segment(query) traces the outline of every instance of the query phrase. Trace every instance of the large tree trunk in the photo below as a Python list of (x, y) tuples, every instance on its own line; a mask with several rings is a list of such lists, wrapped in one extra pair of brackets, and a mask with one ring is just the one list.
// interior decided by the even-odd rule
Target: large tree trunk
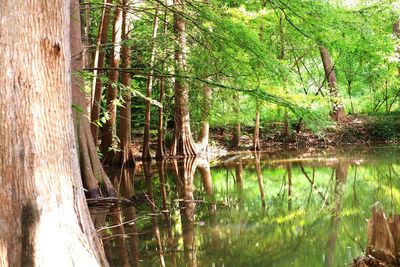
[(118, 70), (120, 62), (121, 43), (122, 29), (122, 16), (121, 1), (118, 1), (119, 5), (115, 9), (114, 18), (114, 22), (112, 34), (112, 40), (113, 46), (111, 54), (110, 62), (109, 83), (107, 88), (106, 101), (106, 111), (109, 117), (103, 127), (100, 149), (101, 152), (104, 156), (104, 162), (112, 162), (116, 151), (112, 148), (116, 145), (115, 135), (116, 137), (116, 108), (117, 88), (119, 71)]
[(150, 62), (149, 71), (147, 79), (146, 94), (145, 122), (143, 141), (143, 145), (142, 158), (145, 159), (151, 159), (150, 148), (150, 128), (151, 106), (151, 102), (150, 100), (152, 92), (153, 84), (153, 70), (155, 61), (156, 51), (156, 42), (158, 27), (158, 23), (159, 17), (158, 19), (159, 7), (159, 3), (157, 3), (156, 6), (153, 23), (152, 39), (151, 44), (151, 49)]
[(78, 144), (79, 158), (81, 169), (82, 180), (85, 188), (88, 192), (88, 197), (97, 197), (101, 195), (98, 180), (105, 184), (106, 195), (115, 195), (115, 191), (109, 178), (105, 172), (97, 155), (97, 151), (93, 140), (91, 137), (90, 126), (90, 122), (87, 115), (87, 105), (86, 96), (84, 92), (84, 81), (82, 76), (83, 62), (83, 57), (84, 55), (82, 46), (80, 21), (79, 4), (76, 0), (73, 0), (71, 14), (71, 26), (70, 35), (72, 60), (71, 58), (72, 82), (72, 102), (75, 107), (74, 113), (75, 127)]
[(331, 115), (334, 120), (339, 124), (346, 116), (343, 104), (340, 97), (340, 92), (338, 86), (336, 82), (336, 77), (333, 63), (329, 52), (327, 48), (321, 45), (319, 48), (326, 78), (332, 102), (332, 108)]
[(174, 132), (171, 153), (175, 156), (194, 156), (197, 154), (194, 142), (190, 128), (189, 111), (189, 88), (184, 76), (186, 69), (186, 41), (185, 22), (181, 13), (185, 10), (184, 0), (174, 0), (175, 9), (174, 14), (174, 30), (176, 43), (175, 46), (175, 78), (174, 89), (175, 93), (174, 100), (175, 98), (174, 109)]
[(1, 88), (0, 95), (0, 145), (2, 153), (0, 161), (0, 218), (0, 266), (57, 266), (61, 263), (68, 266), (108, 266), (90, 218), (83, 193), (73, 127), (70, 74), (70, 38), (69, 34), (70, 16), (69, 1), (54, 0), (50, 4), (44, 0), (31, 0), (28, 5), (25, 1), (2, 1), (0, 8), (0, 29), (1, 35), (0, 52), (0, 68), (5, 75), (0, 75)]
[[(113, 162), (117, 163), (128, 164), (134, 163), (134, 158), (133, 153), (131, 149), (131, 90), (130, 92), (131, 80), (130, 73), (125, 71), (120, 75), (122, 76), (121, 81), (124, 88), (122, 93), (123, 97), (123, 104), (121, 108), (120, 115), (120, 125), (118, 135), (120, 142), (120, 151), (117, 152)], [(125, 70), (131, 67), (131, 50), (128, 43), (131, 26), (130, 27), (131, 19), (130, 21), (131, 16), (128, 11), (128, 0), (122, 0), (123, 7), (122, 30), (122, 66)]]

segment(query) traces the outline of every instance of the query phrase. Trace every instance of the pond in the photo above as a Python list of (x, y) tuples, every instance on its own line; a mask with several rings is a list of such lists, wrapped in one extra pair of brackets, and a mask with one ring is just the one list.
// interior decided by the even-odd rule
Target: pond
[[(135, 170), (115, 170), (109, 171), (121, 196), (129, 200), (117, 206), (92, 207), (91, 212), (103, 241), (111, 266), (208, 266), (212, 267), (227, 266), (348, 266), (352, 260), (363, 253), (367, 243), (366, 219), (370, 217), (372, 206), (383, 206), (387, 212), (400, 210), (400, 148), (396, 146), (383, 147), (349, 148), (343, 151), (333, 150), (322, 150), (292, 151), (278, 154), (256, 153), (244, 153), (207, 161), (196, 159), (139, 165)], [(127, 204), (134, 201), (134, 206)]]

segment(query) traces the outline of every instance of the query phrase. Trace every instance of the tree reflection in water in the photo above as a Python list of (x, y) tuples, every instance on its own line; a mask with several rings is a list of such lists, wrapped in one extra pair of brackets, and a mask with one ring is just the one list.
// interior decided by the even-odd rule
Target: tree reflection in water
[[(378, 201), (385, 207), (398, 208), (400, 203), (399, 179), (400, 165), (397, 161), (397, 156), (388, 159), (387, 155), (373, 155), (366, 159), (360, 158), (360, 153), (349, 156), (333, 156), (311, 159), (282, 159), (272, 160), (259, 153), (213, 161), (212, 168), (207, 161), (193, 158), (179, 161), (159, 162), (155, 164), (143, 164), (136, 169), (136, 176), (132, 178), (132, 172), (119, 171), (114, 180), (121, 196), (130, 199), (142, 199), (133, 206), (124, 205), (107, 209), (108, 217), (98, 213), (95, 217), (97, 228), (102, 227), (100, 222), (106, 223), (108, 227), (112, 224), (122, 224), (122, 226), (99, 231), (104, 239), (112, 266), (303, 266), (345, 266), (361, 253), (367, 242), (365, 219), (370, 217), (370, 207)], [(347, 178), (349, 173), (353, 174), (352, 179)]]

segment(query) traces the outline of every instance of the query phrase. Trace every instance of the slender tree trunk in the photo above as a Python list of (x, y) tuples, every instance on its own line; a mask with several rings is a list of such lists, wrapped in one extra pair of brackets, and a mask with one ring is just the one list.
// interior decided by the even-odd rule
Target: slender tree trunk
[(101, 139), (100, 150), (104, 157), (104, 162), (112, 162), (115, 153), (112, 146), (116, 146), (116, 142), (115, 138), (116, 134), (116, 106), (115, 102), (117, 97), (117, 88), (119, 71), (118, 70), (120, 62), (121, 43), (122, 29), (122, 11), (121, 7), (122, 1), (119, 1), (119, 6), (115, 8), (114, 18), (114, 22), (112, 34), (112, 38), (113, 48), (111, 53), (110, 64), (111, 69), (109, 73), (109, 83), (107, 88), (106, 101), (106, 110), (109, 118), (104, 125)]
[[(165, 73), (166, 65), (166, 53), (164, 50), (163, 55), (163, 60), (161, 69), (162, 75), (160, 78), (160, 93), (159, 98), (160, 106), (158, 109), (158, 116), (159, 120), (158, 124), (157, 145), (156, 159), (162, 159), (164, 156), (164, 107), (163, 109), (164, 104), (165, 84), (165, 80), (166, 82), (164, 71)], [(165, 8), (163, 26), (163, 30), (164, 38), (166, 37), (167, 31), (167, 8)]]
[(84, 46), (83, 53), (83, 64), (85, 68), (89, 68), (94, 65), (93, 64), (93, 53), (90, 52), (89, 48), (91, 44), (90, 31), (91, 24), (90, 7), (90, 3), (83, 0), (79, 0), (79, 4), (84, 8), (83, 12), (81, 12), (81, 22), (82, 42)]
[(235, 126), (232, 132), (231, 147), (238, 148), (240, 147), (241, 131), (241, 127), (239, 119), (240, 113), (240, 97), (238, 93), (235, 93), (234, 98), (235, 102), (236, 102), (234, 107), (233, 110), (233, 111), (236, 116), (238, 121)]
[(85, 188), (88, 192), (88, 197), (97, 197), (101, 195), (98, 180), (105, 184), (107, 195), (115, 195), (115, 191), (111, 182), (104, 170), (98, 157), (95, 145), (90, 133), (90, 122), (87, 115), (87, 99), (83, 89), (84, 87), (84, 81), (82, 76), (84, 51), (82, 47), (79, 5), (76, 0), (73, 0), (71, 16), (71, 26), (70, 35), (72, 60), (71, 58), (72, 82), (72, 101), (75, 108), (74, 112), (75, 128), (77, 138), (77, 142), (79, 154), (79, 158), (83, 183)]
[[(259, 131), (260, 125), (260, 107), (258, 102), (256, 99), (256, 107), (255, 122), (255, 126), (253, 136), (253, 149), (256, 151), (260, 150), (260, 129)], [(264, 35), (265, 27), (263, 21), (260, 26), (259, 38), (260, 42), (263, 42), (265, 38), (265, 33)], [(261, 3), (261, 7), (263, 10), (266, 6), (267, 1), (266, 0), (262, 0)]]
[[(128, 163), (134, 163), (134, 158), (133, 153), (131, 149), (131, 93), (130, 89), (131, 83), (131, 78), (130, 73), (124, 71), (121, 75), (122, 76), (121, 80), (123, 87), (122, 96), (123, 94), (123, 104), (121, 108), (120, 115), (120, 125), (118, 135), (120, 142), (120, 151), (117, 152), (113, 162), (125, 164)], [(131, 28), (130, 24), (131, 22), (128, 7), (128, 0), (122, 0), (123, 9), (122, 28), (122, 67), (126, 69), (131, 67), (131, 51), (130, 47), (128, 43), (129, 39), (129, 35)]]
[(175, 101), (174, 106), (174, 131), (171, 154), (175, 156), (184, 156), (188, 157), (195, 156), (197, 153), (191, 131), (190, 127), (189, 110), (189, 88), (187, 83), (183, 77), (186, 70), (186, 37), (185, 22), (181, 13), (185, 11), (185, 6), (184, 4), (185, 0), (174, 0), (175, 9), (174, 14), (174, 31), (176, 44), (175, 45), (175, 70), (174, 97)]
[(72, 113), (70, 70), (70, 8), (69, 1), (54, 0), (50, 4), (43, 0), (31, 0), (28, 5), (25, 1), (2, 1), (0, 8), (0, 30), (1, 34), (0, 51), (0, 67), (5, 75), (0, 75), (0, 83), (3, 87), (0, 91), (0, 146), (2, 153), (0, 168), (0, 216), (0, 265), (5, 266), (58, 266), (62, 264), (70, 266), (108, 266), (89, 215), (83, 192), (75, 142)]
[(105, 45), (107, 44), (108, 36), (108, 30), (110, 18), (110, 6), (113, 2), (113, 0), (103, 0), (103, 10), (97, 40), (93, 66), (94, 69), (93, 74), (92, 90), (91, 113), (91, 123), (90, 125), (93, 139), (97, 147), (98, 133), (99, 128), (98, 124), (100, 113), (101, 104), (102, 88), (103, 84), (101, 79), (98, 77), (104, 75), (104, 71), (99, 69), (104, 68), (105, 56)]
[(200, 144), (201, 150), (206, 151), (208, 150), (209, 138), (209, 121), (211, 105), (212, 89), (209, 85), (205, 85), (203, 88), (203, 92), (204, 96), (202, 114), (202, 123), (199, 134), (198, 139), (198, 143)]
[(149, 71), (148, 78), (147, 76), (146, 97), (145, 122), (143, 141), (142, 159), (151, 159), (150, 148), (150, 128), (151, 108), (151, 104), (150, 100), (152, 92), (153, 84), (153, 70), (155, 61), (156, 51), (156, 41), (158, 29), (158, 24), (159, 19), (158, 15), (159, 11), (159, 3), (157, 3), (153, 22), (153, 28), (151, 46), (151, 51)]
[(260, 115), (259, 104), (257, 103), (255, 126), (253, 138), (253, 147), (256, 151), (260, 150), (260, 137), (259, 139), (260, 133)]
[(345, 118), (346, 114), (340, 96), (340, 92), (338, 86), (336, 82), (336, 77), (333, 63), (329, 52), (327, 48), (321, 45), (319, 48), (327, 82), (328, 84), (331, 100), (332, 98), (332, 108), (331, 115), (334, 120), (339, 123)]

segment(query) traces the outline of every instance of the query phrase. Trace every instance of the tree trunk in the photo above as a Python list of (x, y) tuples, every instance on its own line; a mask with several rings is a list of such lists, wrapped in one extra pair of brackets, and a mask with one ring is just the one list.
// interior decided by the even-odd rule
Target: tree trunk
[(93, 53), (89, 50), (90, 44), (91, 46), (90, 30), (91, 24), (90, 7), (90, 3), (83, 0), (79, 0), (79, 4), (81, 5), (84, 10), (81, 13), (81, 26), (82, 38), (82, 42), (84, 46), (83, 51), (83, 65), (85, 68), (89, 68), (94, 65), (93, 64)]
[(107, 44), (108, 36), (108, 29), (110, 18), (110, 6), (113, 2), (113, 0), (103, 0), (103, 5), (104, 3), (100, 26), (99, 28), (95, 54), (93, 68), (94, 68), (93, 75), (92, 90), (91, 113), (91, 123), (90, 125), (93, 139), (97, 147), (98, 136), (98, 132), (99, 128), (98, 124), (100, 112), (102, 91), (102, 80), (97, 77), (104, 75), (104, 70), (100, 69), (104, 67), (105, 57), (105, 45)]
[(260, 142), (259, 138), (260, 132), (260, 111), (257, 102), (256, 117), (255, 126), (253, 138), (253, 147), (255, 151), (256, 151), (260, 150)]
[(198, 138), (198, 142), (200, 145), (202, 151), (206, 151), (208, 150), (209, 138), (209, 121), (211, 105), (212, 89), (209, 85), (205, 84), (203, 88), (203, 94), (204, 96), (202, 114), (202, 123), (199, 134)]
[(70, 44), (69, 40), (70, 10), (69, 1), (54, 0), (50, 4), (43, 0), (31, 0), (28, 5), (25, 1), (2, 1), (0, 8), (0, 29), (1, 35), (0, 52), (0, 67), (5, 75), (0, 75), (0, 83), (2, 87), (0, 94), (0, 146), (2, 153), (0, 168), (0, 216), (2, 221), (0, 225), (0, 266), (58, 266), (62, 264), (70, 266), (108, 266), (104, 254), (89, 215), (83, 192), (75, 143), (72, 112), (70, 73)]
[(147, 78), (146, 95), (145, 123), (143, 142), (143, 146), (142, 157), (144, 159), (151, 159), (150, 148), (150, 128), (151, 106), (151, 102), (150, 100), (152, 92), (153, 82), (153, 70), (155, 61), (156, 51), (156, 42), (158, 27), (158, 23), (159, 17), (158, 19), (159, 7), (159, 3), (157, 3), (153, 22), (153, 28), (151, 46), (151, 53), (150, 60), (149, 73)]
[(334, 120), (339, 123), (345, 118), (346, 114), (340, 96), (340, 92), (338, 86), (336, 82), (336, 77), (333, 63), (331, 59), (330, 54), (327, 48), (321, 45), (319, 48), (327, 82), (332, 102), (332, 108), (331, 115)]
[[(260, 133), (259, 129), (260, 125), (260, 109), (258, 101), (256, 99), (256, 107), (255, 122), (255, 126), (253, 136), (253, 149), (256, 151), (260, 150), (260, 144), (259, 137)], [(265, 27), (263, 21), (260, 26), (259, 38), (260, 42), (263, 42), (265, 38), (265, 33), (264, 35)], [(266, 0), (262, 0), (261, 3), (261, 7), (263, 10), (266, 6), (267, 1)]]
[(231, 147), (235, 148), (239, 148), (240, 146), (241, 129), (241, 125), (240, 122), (237, 122), (237, 123), (233, 130), (232, 135), (231, 143)]
[[(160, 78), (160, 93), (159, 98), (160, 106), (158, 109), (158, 115), (159, 119), (158, 126), (157, 143), (157, 147), (156, 158), (161, 160), (164, 156), (164, 110), (163, 105), (164, 105), (165, 83), (165, 77), (164, 73), (166, 68), (166, 53), (164, 50), (163, 54), (163, 58), (164, 58), (161, 69), (162, 75)], [(163, 27), (163, 31), (164, 37), (166, 36), (167, 32), (167, 8), (165, 8), (164, 17)]]
[(77, 141), (81, 170), (82, 180), (85, 188), (88, 192), (88, 197), (97, 197), (101, 195), (101, 192), (98, 184), (98, 180), (104, 183), (106, 191), (106, 196), (115, 195), (115, 191), (111, 182), (104, 170), (98, 157), (95, 145), (90, 133), (90, 122), (87, 115), (87, 105), (86, 96), (83, 90), (84, 86), (84, 81), (82, 76), (84, 51), (82, 47), (79, 5), (76, 0), (73, 0), (71, 15), (71, 27), (70, 31), (71, 51), (72, 57), (71, 62), (72, 78), (71, 76), (72, 86), (72, 103), (75, 108), (74, 110), (75, 130), (77, 137)]
[[(122, 76), (121, 81), (124, 88), (122, 93), (123, 97), (123, 104), (121, 108), (120, 115), (120, 125), (118, 135), (120, 142), (120, 151), (117, 152), (113, 162), (117, 163), (128, 164), (134, 163), (134, 158), (133, 153), (131, 149), (131, 93), (130, 89), (131, 83), (131, 77), (129, 72), (124, 71), (121, 75)], [(129, 36), (131, 28), (130, 24), (131, 22), (127, 4), (128, 0), (122, 0), (123, 7), (122, 30), (122, 66), (125, 70), (131, 67), (131, 50), (127, 42), (129, 40)]]
[(240, 147), (241, 131), (241, 127), (239, 119), (240, 113), (240, 97), (238, 93), (235, 93), (234, 98), (235, 102), (236, 102), (234, 106), (233, 111), (236, 116), (238, 121), (232, 132), (231, 147), (235, 148), (239, 148)]
[(104, 155), (104, 162), (112, 162), (115, 152), (114, 147), (116, 146), (116, 142), (115, 138), (116, 134), (116, 108), (117, 88), (119, 71), (118, 70), (120, 62), (121, 43), (122, 29), (122, 16), (121, 1), (119, 1), (119, 6), (115, 8), (114, 18), (114, 22), (112, 34), (112, 40), (113, 46), (111, 54), (110, 62), (109, 83), (107, 88), (106, 101), (106, 111), (109, 117), (103, 127), (100, 148), (101, 153)]
[(175, 9), (174, 12), (174, 31), (176, 44), (175, 45), (175, 69), (174, 98), (175, 102), (174, 105), (174, 132), (171, 153), (174, 156), (182, 156), (187, 157), (196, 156), (197, 152), (196, 151), (195, 145), (190, 128), (189, 109), (189, 88), (187, 83), (183, 77), (186, 70), (186, 41), (185, 22), (181, 13), (185, 10), (184, 0), (174, 0)]

